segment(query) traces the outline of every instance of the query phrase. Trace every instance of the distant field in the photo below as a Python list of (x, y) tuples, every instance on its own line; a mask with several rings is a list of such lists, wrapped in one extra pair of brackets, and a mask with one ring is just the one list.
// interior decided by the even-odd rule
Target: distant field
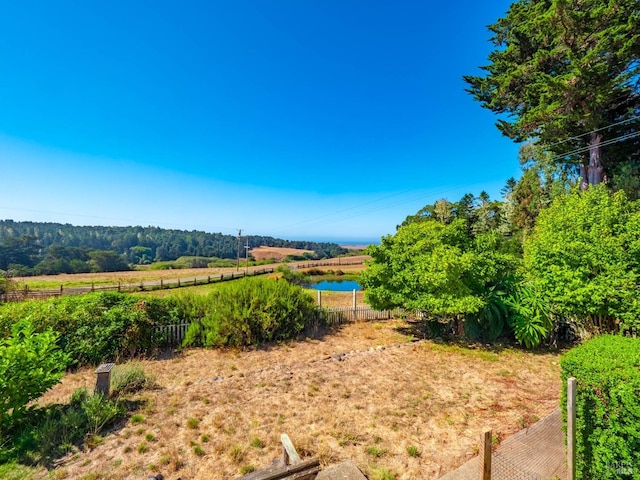
[(258, 261), (266, 259), (273, 259), (277, 261), (283, 260), (285, 258), (289, 255), (295, 255), (299, 256), (305, 253), (313, 253), (312, 250), (301, 249), (280, 247), (261, 246), (250, 250), (251, 255)]
[[(139, 270), (120, 272), (113, 272), (48, 275), (28, 277), (17, 277), (13, 278), (20, 289), (26, 285), (31, 289), (55, 289), (63, 285), (67, 287), (114, 285), (119, 283), (123, 285), (154, 281), (174, 279), (192, 279), (196, 277), (202, 278), (208, 275), (217, 275), (221, 273), (227, 274), (239, 270), (244, 272), (244, 265), (242, 261), (239, 269), (233, 267), (217, 268), (204, 268), (161, 270)], [(351, 263), (365, 260), (370, 257), (362, 256), (334, 259), (321, 261), (334, 264), (322, 268), (330, 270), (340, 270), (346, 273), (352, 273), (361, 271), (366, 268), (364, 264), (343, 265), (339, 262)], [(277, 268), (277, 264), (249, 266), (248, 271), (261, 270), (267, 268)], [(316, 262), (292, 262), (291, 265), (299, 264), (303, 265)], [(306, 250), (286, 249), (280, 250), (293, 250), (301, 252)]]

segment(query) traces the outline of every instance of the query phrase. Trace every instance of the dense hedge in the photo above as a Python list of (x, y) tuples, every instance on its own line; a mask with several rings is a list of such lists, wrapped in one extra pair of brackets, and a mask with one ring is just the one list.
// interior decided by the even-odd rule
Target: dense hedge
[(253, 345), (271, 341), (291, 338), (301, 331), (311, 322), (315, 321), (317, 314), (314, 299), (300, 287), (283, 280), (276, 281), (254, 278), (247, 278), (224, 284), (205, 297), (191, 297), (191, 303), (183, 301), (181, 308), (190, 308), (185, 314), (199, 317), (198, 321), (192, 322), (186, 335), (184, 345), (205, 346), (232, 346)]
[(566, 414), (566, 384), (569, 377), (577, 378), (576, 433), (576, 479), (594, 479), (601, 480), (625, 478), (640, 479), (640, 339), (607, 335), (595, 338), (568, 352), (561, 361), (564, 392), (562, 404)]
[(70, 355), (70, 366), (93, 365), (149, 353), (162, 344), (163, 340), (155, 326), (191, 322), (185, 343), (192, 346), (253, 345), (269, 341), (291, 338), (317, 319), (314, 299), (301, 288), (282, 281), (268, 279), (248, 278), (220, 285), (207, 296), (195, 295), (177, 295), (165, 298), (139, 297), (117, 292), (104, 292), (0, 305), (0, 338), (9, 336), (12, 326), (27, 317), (37, 333), (50, 329), (57, 334), (58, 344), (64, 352)]
[(0, 306), (0, 336), (7, 336), (12, 325), (25, 318), (29, 318), (38, 332), (50, 328), (59, 334), (58, 344), (71, 358), (71, 366), (78, 366), (88, 364), (98, 364), (104, 361), (130, 357), (148, 352), (156, 346), (160, 340), (154, 328), (156, 324), (167, 324), (177, 322), (175, 305), (164, 299), (134, 297), (123, 293), (111, 292), (53, 298), (45, 301), (35, 300), (17, 303), (10, 303)]

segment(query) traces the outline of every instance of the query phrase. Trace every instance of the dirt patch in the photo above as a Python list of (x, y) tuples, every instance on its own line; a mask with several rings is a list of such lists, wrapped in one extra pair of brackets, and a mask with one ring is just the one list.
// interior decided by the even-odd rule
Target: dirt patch
[(272, 259), (277, 261), (281, 261), (289, 255), (300, 256), (306, 253), (313, 253), (313, 250), (298, 249), (292, 248), (277, 247), (261, 246), (250, 250), (250, 254), (258, 261), (268, 259)]
[[(262, 468), (280, 455), (279, 434), (287, 432), (303, 457), (319, 456), (323, 466), (351, 458), (366, 473), (385, 467), (402, 479), (436, 478), (462, 464), (475, 454), (480, 432), (488, 426), (501, 438), (514, 433), (533, 417), (541, 418), (556, 408), (561, 394), (557, 353), (532, 354), (510, 349), (498, 351), (451, 346), (427, 341), (412, 341), (411, 326), (401, 321), (353, 323), (320, 338), (309, 338), (270, 347), (243, 351), (193, 349), (169, 358), (143, 361), (146, 370), (154, 374), (160, 389), (146, 392), (143, 424), (123, 423), (92, 451), (72, 455), (59, 469), (55, 478), (139, 479), (158, 471), (167, 479), (229, 479), (240, 475), (241, 469)], [(67, 401), (74, 388), (95, 383), (91, 368), (65, 376), (62, 383), (47, 394), (43, 401)], [(154, 441), (144, 440), (150, 432)]]

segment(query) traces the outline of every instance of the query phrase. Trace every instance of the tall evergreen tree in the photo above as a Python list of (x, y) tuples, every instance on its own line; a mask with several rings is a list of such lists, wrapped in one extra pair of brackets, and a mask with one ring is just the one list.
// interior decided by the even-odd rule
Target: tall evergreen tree
[(517, 141), (533, 140), (543, 144), (552, 154), (555, 161), (572, 165), (580, 176), (582, 189), (612, 177), (637, 172), (640, 154), (638, 133), (640, 108), (640, 11), (637, 0), (519, 0), (511, 4), (505, 16), (489, 27), (492, 34), (491, 41), (496, 48), (489, 56), (489, 65), (481, 67), (485, 74), (478, 76), (464, 76), (469, 92), (486, 108), (500, 114), (497, 126), (503, 134)]

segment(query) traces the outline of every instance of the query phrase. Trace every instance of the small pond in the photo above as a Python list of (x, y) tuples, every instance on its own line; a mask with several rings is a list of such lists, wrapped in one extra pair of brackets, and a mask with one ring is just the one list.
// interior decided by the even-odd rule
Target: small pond
[(323, 281), (316, 283), (310, 285), (310, 288), (318, 290), (331, 291), (346, 291), (361, 290), (361, 286), (357, 281), (351, 280), (323, 280)]

